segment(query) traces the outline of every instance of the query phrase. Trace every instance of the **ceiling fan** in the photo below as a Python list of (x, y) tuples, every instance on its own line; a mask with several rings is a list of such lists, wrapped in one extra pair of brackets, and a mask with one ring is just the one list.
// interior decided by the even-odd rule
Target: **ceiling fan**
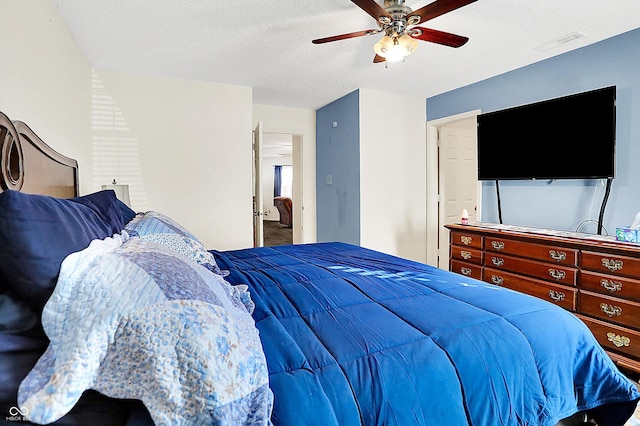
[(416, 26), (422, 23), (469, 4), (478, 0), (437, 0), (415, 11), (404, 5), (405, 0), (384, 0), (384, 7), (372, 0), (350, 0), (354, 3), (377, 21), (379, 28), (355, 32), (312, 40), (312, 44), (319, 44), (369, 35), (384, 33), (383, 38), (373, 47), (376, 53), (373, 63), (399, 61), (415, 51), (418, 44), (417, 40), (432, 42), (455, 48), (462, 46), (468, 41), (467, 37), (457, 35), (437, 30)]

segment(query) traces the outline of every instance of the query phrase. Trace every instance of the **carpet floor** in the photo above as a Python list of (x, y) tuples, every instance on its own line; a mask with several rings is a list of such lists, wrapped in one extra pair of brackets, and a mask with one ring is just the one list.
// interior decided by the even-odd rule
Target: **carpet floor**
[(264, 235), (264, 246), (273, 246), (293, 244), (293, 232), (291, 227), (287, 227), (281, 224), (277, 221), (263, 221)]

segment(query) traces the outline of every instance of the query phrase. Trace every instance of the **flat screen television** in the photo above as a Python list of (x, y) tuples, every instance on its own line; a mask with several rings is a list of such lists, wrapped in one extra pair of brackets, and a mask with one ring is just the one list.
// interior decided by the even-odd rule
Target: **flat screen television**
[(615, 161), (616, 87), (612, 86), (604, 88), (480, 115), (477, 119), (478, 180), (589, 179), (614, 178)]

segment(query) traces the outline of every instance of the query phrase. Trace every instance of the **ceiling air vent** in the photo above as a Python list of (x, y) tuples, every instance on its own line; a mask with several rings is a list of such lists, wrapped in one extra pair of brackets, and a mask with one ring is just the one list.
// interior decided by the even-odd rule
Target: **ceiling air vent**
[(539, 51), (547, 51), (558, 47), (565, 44), (569, 43), (586, 36), (586, 34), (580, 31), (576, 31), (553, 40), (536, 47), (534, 48)]

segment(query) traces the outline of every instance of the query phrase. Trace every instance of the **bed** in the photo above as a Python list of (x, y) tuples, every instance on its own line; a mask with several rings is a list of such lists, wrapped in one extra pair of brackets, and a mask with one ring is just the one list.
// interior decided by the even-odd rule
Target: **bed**
[(222, 424), (331, 425), (552, 425), (591, 420), (602, 426), (622, 426), (632, 414), (640, 395), (635, 384), (617, 369), (583, 323), (573, 315), (541, 300), (422, 264), (353, 245), (335, 242), (221, 251), (207, 249), (185, 227), (160, 212), (134, 212), (108, 191), (78, 196), (77, 162), (50, 149), (25, 125), (0, 113), (2, 187), (0, 206), (0, 420), (73, 425)]

